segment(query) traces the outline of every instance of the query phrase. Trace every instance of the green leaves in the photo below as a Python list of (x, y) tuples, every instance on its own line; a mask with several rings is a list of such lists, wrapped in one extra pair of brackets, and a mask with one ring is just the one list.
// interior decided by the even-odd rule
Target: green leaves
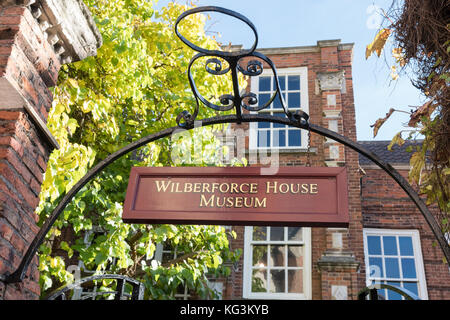
[(402, 133), (401, 131), (397, 133), (391, 141), (387, 148), (390, 151), (392, 151), (392, 147), (395, 145), (397, 145), (402, 146), (405, 142), (405, 141), (402, 137)]
[[(394, 81), (399, 77), (398, 68), (407, 69), (412, 68), (410, 73), (412, 83), (425, 95), (426, 101), (422, 106), (418, 106), (409, 112), (408, 130), (402, 130), (410, 132), (409, 139), (414, 136), (420, 136), (422, 140), (419, 146), (405, 148), (411, 153), (409, 177), (410, 182), (418, 187), (421, 194), (426, 196), (426, 204), (431, 205), (437, 205), (436, 211), (433, 207), (432, 212), (444, 235), (450, 232), (449, 216), (450, 208), (450, 178), (446, 172), (450, 165), (449, 130), (449, 85), (450, 81), (449, 64), (450, 41), (447, 36), (439, 37), (434, 36), (436, 29), (448, 30), (450, 26), (445, 18), (439, 16), (440, 10), (436, 8), (426, 12), (434, 21), (431, 26), (429, 18), (424, 16), (425, 11), (418, 12), (411, 9), (410, 5), (404, 5), (398, 12), (394, 10), (387, 14), (383, 12), (390, 25), (386, 28), (381, 28), (372, 43), (366, 47), (366, 60), (375, 52), (379, 57), (391, 34), (391, 38), (393, 46), (392, 56), (396, 64), (391, 67), (391, 76)], [(398, 110), (390, 109), (384, 118), (379, 119), (372, 125), (375, 137), (380, 128), (393, 112)], [(404, 141), (400, 132), (394, 136), (389, 146), (390, 151), (395, 144), (403, 145)], [(413, 30), (423, 30), (419, 34)], [(436, 34), (447, 34), (437, 32)]]
[[(63, 196), (87, 173), (90, 168), (113, 152), (138, 139), (176, 124), (175, 118), (182, 110), (192, 110), (195, 104), (186, 74), (187, 66), (194, 52), (178, 40), (173, 31), (174, 20), (188, 7), (172, 3), (156, 12), (151, 1), (127, 1), (85, 0), (93, 14), (103, 38), (103, 44), (97, 55), (61, 68), (58, 85), (53, 89), (54, 99), (47, 126), (62, 147), (51, 154), (45, 175), (37, 211), (42, 223)], [(64, 259), (55, 254), (60, 248), (70, 257), (78, 257), (89, 270), (126, 274), (143, 281), (146, 286), (146, 296), (154, 298), (173, 298), (178, 286), (183, 285), (203, 296), (208, 294), (206, 273), (227, 274), (223, 262), (237, 259), (239, 253), (229, 251), (227, 235), (223, 228), (215, 226), (134, 225), (124, 224), (121, 219), (123, 203), (131, 167), (136, 165), (153, 166), (173, 166), (169, 138), (139, 148), (135, 156), (127, 155), (108, 166), (77, 194), (56, 222), (46, 242), (40, 249), (40, 262), (42, 294), (46, 295), (46, 290), (73, 281)], [(191, 163), (181, 161), (175, 165), (209, 165), (217, 163), (216, 152), (219, 145), (212, 129), (200, 129), (188, 138), (200, 148), (193, 153)], [(193, 68), (196, 77), (203, 79), (198, 86), (204, 96), (219, 96), (229, 91), (232, 82), (225, 77), (207, 77), (204, 66), (197, 65)], [(183, 34), (195, 36), (204, 47), (219, 48), (215, 41), (205, 36), (203, 29), (204, 21), (190, 17), (188, 25), (182, 27)], [(162, 264), (154, 258), (157, 243), (163, 243), (179, 253), (177, 258)], [(63, 231), (73, 236), (53, 247), (54, 241)], [(213, 116), (215, 112), (201, 107), (199, 117)], [(180, 141), (181, 146), (186, 146), (187, 141)]]

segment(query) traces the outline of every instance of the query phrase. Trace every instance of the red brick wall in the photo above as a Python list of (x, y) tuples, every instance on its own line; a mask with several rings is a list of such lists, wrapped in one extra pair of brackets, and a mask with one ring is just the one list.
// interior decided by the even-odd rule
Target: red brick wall
[[(349, 200), (349, 207), (350, 221), (348, 231), (348, 239), (349, 245), (348, 247), (355, 256), (356, 261), (360, 262), (359, 271), (356, 275), (356, 283), (353, 284), (352, 299), (356, 299), (357, 292), (365, 287), (365, 274), (364, 259), (362, 215), (360, 192), (360, 179), (358, 153), (347, 147), (344, 147), (345, 153), (345, 162), (348, 172), (348, 178), (349, 188), (348, 192)], [(355, 111), (351, 63), (352, 55), (351, 51), (339, 51), (340, 68), (345, 71), (346, 89), (347, 93), (341, 95), (343, 109), (342, 113), (343, 123), (343, 131), (341, 134), (354, 141), (357, 141)]]
[[(2, 81), (0, 104), (0, 274), (11, 273), (16, 269), (28, 247), (39, 229), (36, 224), (38, 218), (34, 211), (39, 201), (38, 197), (50, 150), (42, 135), (23, 107), (27, 102), (37, 113), (45, 123), (53, 98), (48, 87), (55, 85), (60, 64), (52, 48), (45, 39), (37, 23), (27, 8), (18, 6), (0, 7), (0, 81)], [(37, 256), (28, 270), (26, 280), (17, 284), (0, 284), (0, 299), (38, 299), (40, 294)]]
[[(441, 248), (437, 244), (434, 236), (425, 219), (417, 208), (407, 195), (388, 174), (380, 169), (368, 169), (364, 169), (366, 174), (362, 178), (362, 198), (363, 220), (364, 228), (403, 229), (414, 229), (419, 231), (423, 259), (425, 271), (425, 276), (429, 299), (450, 299), (450, 271), (448, 265), (443, 262), (444, 257)], [(408, 170), (397, 170), (407, 179)]]
[[(336, 46), (319, 48), (314, 52), (309, 52), (290, 54), (268, 55), (275, 65), (277, 69), (306, 66), (308, 70), (308, 91), (310, 123), (328, 127), (328, 123), (324, 119), (323, 110), (328, 107), (326, 95), (331, 93), (336, 94), (336, 109), (343, 111), (339, 124), (339, 132), (352, 140), (356, 140), (356, 132), (351, 63), (352, 49), (341, 50)], [(326, 228), (312, 228), (312, 299), (331, 299), (331, 284), (344, 284), (349, 286), (349, 298), (356, 298), (357, 291), (364, 287), (365, 283), (364, 271), (356, 275), (356, 269), (341, 269), (332, 274), (319, 271), (317, 263), (326, 249), (330, 248), (330, 231)], [(345, 148), (341, 147), (341, 157), (345, 159), (345, 164), (348, 170), (351, 223), (343, 238), (344, 248), (353, 252), (359, 262), (363, 266), (364, 257), (362, 231), (362, 222), (360, 198), (358, 163), (358, 157), (356, 153), (351, 151)], [(345, 70), (346, 91), (342, 92), (338, 90), (317, 92), (317, 72), (331, 72)], [(311, 166), (324, 166), (328, 157), (323, 136), (311, 133), (311, 147), (316, 150), (311, 156)], [(234, 299), (242, 298), (243, 264), (242, 257), (237, 271), (233, 272), (225, 298)], [(279, 166), (304, 166), (307, 160), (306, 152), (299, 153), (280, 153), (279, 160)], [(233, 248), (243, 248), (244, 227), (233, 228), (237, 233), (238, 237), (232, 244)], [(240, 128), (248, 129), (248, 124), (242, 124)], [(263, 68), (269, 68), (266, 64)]]

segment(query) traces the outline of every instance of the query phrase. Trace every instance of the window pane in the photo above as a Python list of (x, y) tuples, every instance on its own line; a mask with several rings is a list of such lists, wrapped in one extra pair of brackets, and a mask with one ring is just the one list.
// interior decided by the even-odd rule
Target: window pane
[(300, 90), (300, 76), (296, 75), (298, 76), (288, 76), (288, 90)]
[(387, 255), (397, 255), (397, 248), (396, 237), (394, 236), (384, 236), (383, 238), (384, 254)]
[[(284, 91), (286, 90), (286, 86), (285, 84), (286, 80), (286, 76), (279, 76), (278, 79), (280, 87), (281, 90)], [(276, 84), (274, 80), (273, 83), (273, 89), (274, 91), (278, 88), (276, 88)]]
[[(402, 300), (402, 296), (398, 293), (394, 291), (390, 290), (387, 290), (388, 294), (387, 300)], [(387, 282), (387, 284), (395, 286), (400, 287), (400, 283), (398, 282)]]
[(258, 270), (253, 270), (252, 275), (252, 292), (267, 292), (267, 270), (263, 269), (256, 269)]
[(253, 248), (253, 257), (252, 262), (253, 260), (253, 266), (264, 267), (268, 266), (267, 265), (267, 246), (265, 245), (254, 245)]
[(258, 133), (258, 147), (269, 147), (270, 145), (270, 131), (264, 130), (259, 130)]
[[(273, 115), (278, 117), (285, 118), (286, 118), (286, 114), (283, 112), (274, 112)], [(273, 128), (286, 128), (286, 125), (281, 124), (273, 123)]]
[(404, 284), (403, 282), (403, 287), (408, 290), (417, 295), (418, 297), (418, 288), (417, 283), (413, 282), (405, 282)]
[(270, 94), (259, 94), (258, 97), (258, 104), (259, 106), (263, 106), (270, 100), (271, 96)]
[(303, 270), (299, 269), (301, 270), (288, 270), (288, 293), (302, 293), (303, 291)]
[(386, 300), (387, 295), (386, 294), (386, 290), (384, 289), (378, 289), (377, 292), (379, 297), (383, 297), (383, 300)]
[(288, 93), (288, 107), (289, 109), (296, 108), (300, 108), (300, 93), (296, 92), (292, 92)]
[(288, 227), (288, 241), (302, 241), (302, 228), (300, 227)]
[(400, 277), (398, 259), (396, 258), (385, 258), (386, 273), (386, 277), (391, 278), (398, 278)]
[(253, 227), (253, 240), (256, 241), (263, 241), (267, 240), (267, 227), (262, 227), (257, 226)]
[(412, 256), (414, 255), (412, 242), (412, 238), (410, 237), (399, 237), (400, 254), (403, 255)]
[(303, 246), (288, 246), (288, 267), (302, 267), (303, 265)]
[(402, 265), (402, 269), (403, 277), (411, 279), (412, 278), (416, 278), (415, 260), (412, 258), (402, 258), (401, 261)]
[(368, 253), (371, 254), (381, 255), (381, 246), (380, 237), (378, 236), (369, 236), (367, 237)]
[(270, 87), (271, 77), (260, 77), (259, 80), (259, 91), (270, 91)]
[(258, 128), (270, 128), (270, 122), (258, 122)]
[(369, 257), (369, 262), (370, 270), (369, 274), (371, 278), (385, 277), (384, 276), (383, 267), (381, 258), (375, 258), (371, 257), (370, 259)]
[(285, 247), (286, 246), (283, 245), (279, 246), (270, 246), (269, 266), (274, 267), (281, 267), (285, 266)]
[(271, 270), (270, 273), (271, 278), (270, 279), (269, 291), (272, 293), (276, 293), (285, 292), (285, 270)]
[(273, 133), (273, 146), (278, 147), (285, 147), (286, 145), (286, 130), (274, 130)]
[(270, 240), (273, 241), (284, 241), (284, 227), (271, 227), (270, 230)]
[[(282, 109), (282, 103), (280, 97), (281, 96), (277, 94), (277, 95), (274, 100), (273, 103), (273, 108), (276, 109)], [(283, 92), (283, 98), (286, 99), (286, 96)]]
[(288, 145), (291, 146), (301, 146), (301, 137), (300, 130), (289, 130), (288, 135)]

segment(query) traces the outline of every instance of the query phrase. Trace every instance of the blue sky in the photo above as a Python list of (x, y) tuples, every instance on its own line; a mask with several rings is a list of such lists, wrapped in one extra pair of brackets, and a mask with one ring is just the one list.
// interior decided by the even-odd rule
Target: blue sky
[[(353, 80), (355, 101), (357, 133), (358, 140), (373, 140), (373, 129), (369, 127), (379, 118), (384, 116), (391, 107), (407, 111), (413, 106), (423, 105), (424, 100), (419, 91), (413, 87), (407, 75), (403, 75), (396, 81), (392, 81), (390, 74), (390, 52), (386, 51), (379, 58), (374, 55), (365, 60), (365, 48), (373, 39), (377, 32), (376, 24), (381, 20), (381, 16), (374, 9), (374, 5), (380, 8), (388, 9), (392, 0), (252, 0), (195, 0), (192, 2), (199, 6), (204, 6), (208, 5), (219, 6), (239, 12), (253, 22), (258, 32), (258, 48), (315, 45), (318, 40), (341, 39), (343, 43), (354, 43), (353, 72)], [(219, 40), (224, 43), (243, 44), (249, 46), (253, 40), (253, 35), (243, 24), (222, 15), (212, 16), (213, 24), (209, 30), (221, 32), (222, 36)], [(375, 140), (390, 140), (394, 134), (406, 127), (402, 125), (408, 121), (408, 115), (403, 113), (395, 113), (381, 128)], [(160, 0), (158, 6), (166, 4), (169, 0)], [(178, 3), (186, 3), (183, 0)]]

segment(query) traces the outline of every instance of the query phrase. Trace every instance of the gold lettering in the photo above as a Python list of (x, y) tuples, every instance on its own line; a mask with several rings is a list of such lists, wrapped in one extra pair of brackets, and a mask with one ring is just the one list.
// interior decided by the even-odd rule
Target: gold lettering
[(249, 193), (252, 193), (253, 194), (258, 192), (257, 189), (258, 184), (256, 183), (251, 183), (250, 185), (250, 189)]
[[(244, 206), (248, 208), (253, 207), (254, 197), (244, 197)], [(247, 203), (247, 200), (251, 201), (249, 202), (251, 203)]]
[(182, 189), (181, 191), (179, 187), (180, 183), (178, 181), (176, 184), (176, 191), (174, 192), (179, 193), (183, 192), (182, 191)]
[(207, 192), (210, 193), (210, 184), (208, 183), (203, 183), (202, 191), (203, 193)]
[(192, 183), (185, 183), (184, 186), (184, 191), (185, 193), (192, 192)]
[(307, 184), (302, 184), (301, 186), (302, 190), (301, 193), (304, 194), (309, 192), (308, 186), (310, 185)]
[(219, 183), (212, 183), (212, 193), (214, 193), (217, 188), (218, 190), (219, 184)]
[(235, 206), (233, 207), (237, 208), (241, 208), (243, 203), (243, 197), (236, 197), (235, 200)]
[(297, 190), (295, 190), (295, 184), (291, 184), (291, 190), (290, 190), (292, 194), (294, 194), (299, 193), (300, 187), (300, 185), (298, 184), (296, 184), (297, 188)]
[[(220, 183), (219, 190), (222, 193), (227, 193), (229, 191), (230, 187), (231, 186), (227, 183), (222, 183), (221, 185)], [(225, 186), (225, 189), (221, 188), (224, 186)]]
[(201, 192), (201, 183), (194, 183), (194, 191), (192, 191), (198, 193)]
[(266, 198), (264, 197), (261, 202), (257, 196), (255, 199), (255, 208), (262, 207), (264, 207), (265, 209), (266, 205)]
[[(281, 185), (280, 183), (279, 189), (280, 193), (283, 193), (284, 194), (288, 192), (289, 190), (289, 185), (286, 183), (282, 183)], [(284, 191), (283, 189), (284, 187)]]
[(317, 194), (318, 192), (318, 184), (310, 184), (310, 193), (313, 194)]
[(231, 208), (229, 207), (233, 207), (233, 203), (234, 205), (233, 200), (235, 198), (229, 197), (228, 196), (227, 201), (226, 207)]
[(270, 189), (273, 189), (273, 193), (277, 193), (277, 181), (274, 181), (273, 187), (270, 182), (271, 181), (267, 181), (266, 184), (266, 193), (270, 193)]
[(224, 207), (225, 205), (226, 198), (224, 197), (222, 197), (223, 201), (220, 205), (220, 203), (219, 199), (221, 198), (219, 197), (217, 197), (216, 200), (216, 207)]
[(201, 207), (206, 207), (208, 206), (213, 207), (214, 205), (214, 201), (215, 195), (211, 195), (208, 201), (205, 196), (202, 194), (201, 193), (200, 206)]
[(237, 188), (238, 186), (238, 184), (236, 183), (231, 183), (231, 191), (229, 192), (233, 193), (237, 193), (239, 192)]
[(163, 192), (167, 192), (166, 191), (168, 187), (171, 183), (171, 181), (160, 181), (156, 180), (155, 182), (157, 187), (157, 191), (160, 192), (161, 192), (161, 189)]
[(248, 183), (245, 183), (241, 184), (239, 189), (241, 193), (248, 193), (249, 191), (250, 190), (244, 191), (243, 186), (247, 186), (249, 189), (249, 185)]

